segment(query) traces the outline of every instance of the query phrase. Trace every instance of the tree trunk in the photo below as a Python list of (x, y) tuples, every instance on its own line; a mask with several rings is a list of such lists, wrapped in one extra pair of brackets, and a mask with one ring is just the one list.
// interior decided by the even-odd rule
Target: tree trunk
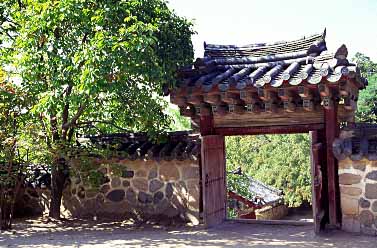
[(6, 190), (1, 190), (0, 203), (0, 230), (7, 230), (11, 229), (12, 213), (11, 208), (12, 210), (12, 201), (8, 198), (10, 198), (9, 192)]
[(60, 209), (62, 200), (62, 196), (66, 179), (67, 177), (65, 160), (63, 159), (58, 159), (55, 164), (52, 168), (51, 179), (51, 194), (50, 207), (49, 216), (55, 219), (60, 219)]

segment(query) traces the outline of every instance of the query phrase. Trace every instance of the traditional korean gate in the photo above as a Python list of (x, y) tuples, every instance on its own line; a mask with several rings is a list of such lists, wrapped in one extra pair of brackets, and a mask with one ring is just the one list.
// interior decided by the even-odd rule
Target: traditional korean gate
[(326, 209), (327, 189), (326, 164), (326, 160), (322, 159), (324, 154), (325, 144), (321, 143), (321, 131), (310, 131), (311, 143), (311, 164), (312, 186), (312, 197), (313, 217), (315, 228), (315, 232), (318, 233), (325, 228), (326, 220), (328, 214), (328, 209)]
[(204, 222), (207, 227), (215, 226), (223, 222), (226, 217), (226, 197), (225, 174), (225, 147), (224, 136), (219, 135), (202, 136), (202, 150), (201, 154), (202, 158), (203, 202), (203, 206)]

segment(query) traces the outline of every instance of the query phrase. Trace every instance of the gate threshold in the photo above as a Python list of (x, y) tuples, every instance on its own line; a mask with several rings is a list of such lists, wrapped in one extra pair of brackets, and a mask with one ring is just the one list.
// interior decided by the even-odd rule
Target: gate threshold
[(314, 224), (313, 220), (304, 221), (288, 220), (265, 220), (245, 219), (228, 219), (225, 221), (229, 222), (233, 222), (251, 224), (255, 224), (274, 225), (283, 225), (302, 226), (313, 226)]

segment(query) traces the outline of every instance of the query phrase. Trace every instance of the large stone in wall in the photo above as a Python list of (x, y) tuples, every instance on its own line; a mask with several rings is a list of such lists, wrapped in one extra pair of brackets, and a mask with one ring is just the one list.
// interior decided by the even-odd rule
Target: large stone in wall
[(339, 163), (339, 169), (347, 169), (351, 168), (352, 161), (348, 159), (344, 160), (341, 160)]
[(357, 187), (351, 187), (341, 186), (340, 189), (342, 194), (344, 194), (352, 196), (357, 196), (361, 195), (362, 191), (363, 190)]
[(127, 201), (134, 205), (136, 204), (136, 195), (135, 191), (131, 188), (129, 188), (126, 192), (126, 197)]
[(343, 215), (342, 222), (342, 228), (344, 231), (358, 233), (360, 232), (360, 228), (361, 226), (360, 222), (358, 218), (354, 216), (351, 216)]
[(105, 194), (110, 190), (110, 186), (107, 184), (103, 185), (102, 185), (100, 189), (100, 192), (104, 194)]
[(361, 177), (360, 175), (356, 175), (351, 173), (343, 173), (339, 175), (339, 183), (343, 185), (347, 185), (356, 184), (360, 182), (361, 181)]
[(157, 178), (158, 174), (158, 172), (156, 168), (154, 168), (150, 170), (148, 175), (148, 179), (152, 179)]
[(166, 181), (170, 181), (171, 180), (175, 181), (179, 180), (180, 177), (178, 169), (177, 169), (173, 163), (164, 163), (160, 166), (159, 170), (159, 174), (161, 179)]
[(171, 183), (167, 183), (166, 187), (165, 188), (165, 194), (167, 198), (171, 198), (173, 194), (173, 184)]
[(160, 189), (164, 186), (164, 183), (157, 179), (152, 179), (149, 183), (149, 191), (153, 193), (154, 192), (158, 191)]
[(199, 168), (197, 167), (185, 166), (181, 168), (182, 174), (182, 179), (186, 180), (187, 179), (194, 179), (199, 178)]
[(117, 190), (113, 190), (107, 194), (106, 198), (111, 201), (114, 202), (119, 202), (123, 200), (125, 196), (125, 194), (124, 190), (118, 189)]
[(358, 199), (356, 199), (344, 196), (343, 194), (341, 197), (341, 203), (342, 213), (346, 215), (357, 215), (358, 213), (359, 202)]
[(127, 170), (122, 171), (122, 177), (125, 178), (133, 178), (135, 173), (134, 172), (134, 171), (126, 169)]
[(363, 198), (360, 198), (359, 201), (359, 206), (362, 208), (369, 208), (371, 204), (369, 203), (371, 202)]
[(138, 201), (141, 203), (145, 204), (149, 204), (153, 202), (153, 197), (149, 194), (141, 191), (141, 192), (138, 193)]
[(163, 192), (159, 191), (155, 193), (153, 197), (153, 204), (157, 204), (162, 201), (162, 200), (164, 197), (164, 196)]
[(362, 171), (365, 171), (366, 167), (366, 161), (353, 161), (352, 166), (354, 169)]
[(136, 178), (132, 179), (132, 184), (134, 188), (140, 191), (148, 191), (148, 180), (143, 178)]
[(366, 176), (366, 178), (372, 180), (377, 181), (377, 171), (371, 171), (373, 172), (369, 172)]
[(125, 187), (129, 187), (130, 186), (130, 182), (128, 180), (124, 180), (122, 184), (124, 188)]
[(111, 184), (112, 188), (115, 188), (120, 186), (121, 185), (121, 181), (119, 177), (113, 177), (111, 180)]
[(365, 197), (368, 199), (377, 199), (377, 184), (368, 184), (368, 182), (365, 186)]
[(147, 171), (142, 169), (140, 169), (136, 171), (135, 176), (138, 177), (146, 177), (147, 175)]
[(377, 201), (374, 201), (371, 208), (373, 212), (377, 214)]
[(372, 213), (368, 210), (363, 210), (362, 212), (361, 210), (359, 217), (360, 223), (364, 225), (364, 226), (368, 226), (368, 227), (372, 225), (374, 222), (374, 217)]

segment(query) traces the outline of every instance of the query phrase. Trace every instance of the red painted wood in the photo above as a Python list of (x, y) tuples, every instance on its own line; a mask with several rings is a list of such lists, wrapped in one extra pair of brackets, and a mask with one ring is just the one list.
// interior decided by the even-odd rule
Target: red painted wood
[(326, 177), (324, 171), (326, 168), (326, 162), (322, 159), (324, 147), (324, 144), (320, 142), (321, 138), (318, 131), (310, 131), (311, 145), (311, 164), (312, 186), (312, 199), (313, 217), (315, 229), (315, 232), (318, 233), (323, 230), (327, 221), (326, 218), (328, 216), (327, 211), (326, 203), (325, 199), (327, 199), (325, 189), (328, 188), (323, 185), (327, 183)]
[(329, 223), (330, 227), (340, 227), (340, 203), (338, 177), (338, 165), (333, 153), (332, 149), (332, 145), (335, 139), (339, 133), (339, 124), (337, 118), (337, 105), (336, 103), (329, 109), (324, 108), (325, 116), (325, 124), (326, 146), (326, 156), (327, 168), (328, 190), (328, 196), (329, 218)]
[(231, 191), (228, 191), (228, 197), (232, 199), (234, 199), (240, 202), (242, 202), (242, 203), (250, 208), (253, 208), (258, 209), (262, 207), (255, 204), (251, 201)]
[[(254, 209), (259, 209), (263, 207), (255, 204), (249, 200), (231, 191), (228, 191), (228, 198), (234, 199), (240, 202), (241, 202), (248, 207)], [(242, 214), (238, 213), (238, 218), (245, 219), (256, 219), (256, 216), (255, 211), (252, 211), (246, 214)]]
[(211, 115), (207, 115), (209, 116), (200, 116), (200, 132), (202, 136), (214, 134), (213, 120), (213, 116)]
[(207, 227), (212, 227), (222, 223), (226, 217), (226, 197), (225, 168), (225, 140), (223, 135), (219, 135), (202, 136), (202, 149), (201, 153), (202, 159), (202, 176), (203, 198), (203, 206), (204, 222)]
[(324, 124), (319, 124), (301, 125), (297, 124), (299, 125), (284, 126), (280, 126), (258, 127), (249, 127), (219, 128), (215, 128), (214, 131), (216, 134), (227, 135), (225, 136), (242, 135), (248, 135), (271, 134), (283, 134), (302, 133), (306, 133), (313, 130), (319, 130), (324, 128)]

